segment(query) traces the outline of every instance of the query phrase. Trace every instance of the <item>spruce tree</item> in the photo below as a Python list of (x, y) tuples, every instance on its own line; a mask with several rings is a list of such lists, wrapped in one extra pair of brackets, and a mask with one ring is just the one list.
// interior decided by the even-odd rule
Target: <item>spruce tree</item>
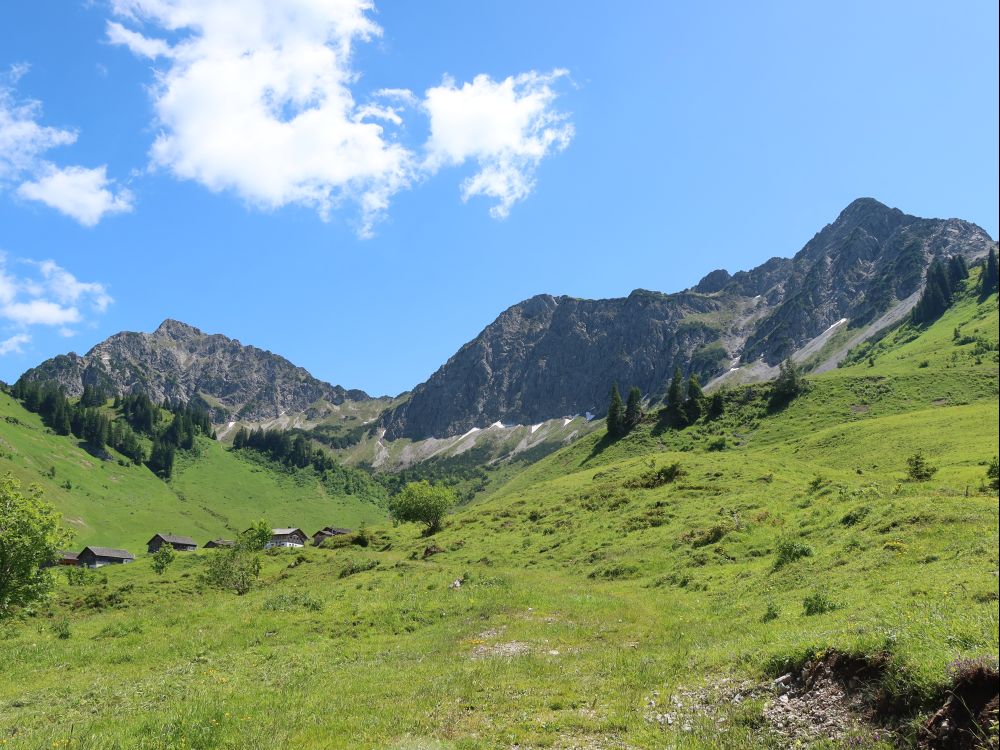
[(689, 425), (697, 422), (703, 414), (705, 397), (696, 374), (692, 373), (688, 381), (688, 389), (687, 398), (684, 405), (685, 416)]
[(988, 254), (982, 274), (980, 284), (980, 295), (982, 299), (997, 291), (1000, 284), (1000, 277), (998, 277), (998, 263), (996, 249), (991, 249)]
[(610, 402), (607, 417), (607, 434), (613, 438), (621, 437), (624, 433), (624, 407), (617, 383), (613, 383), (610, 394)]
[(685, 397), (683, 375), (680, 367), (676, 367), (668, 390), (666, 402), (666, 412), (669, 423), (678, 428), (686, 426), (687, 422), (684, 407), (684, 401)]
[(641, 421), (643, 416), (642, 407), (642, 396), (641, 391), (638, 387), (634, 386), (630, 388), (624, 418), (627, 433), (637, 426)]

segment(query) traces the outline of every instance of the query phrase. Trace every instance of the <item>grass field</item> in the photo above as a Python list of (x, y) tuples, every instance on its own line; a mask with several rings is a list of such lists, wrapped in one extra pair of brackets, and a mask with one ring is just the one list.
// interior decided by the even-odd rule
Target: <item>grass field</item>
[(327, 524), (354, 528), (363, 521), (374, 522), (386, 519), (384, 509), (350, 496), (331, 494), (312, 470), (283, 471), (240, 455), (209, 439), (199, 438), (194, 453), (179, 453), (174, 475), (168, 483), (159, 479), (145, 467), (105, 460), (89, 454), (75, 437), (56, 435), (7, 394), (0, 392), (0, 472), (10, 471), (24, 484), (39, 483), (48, 499), (63, 513), (67, 526), (76, 532), (74, 549), (89, 544), (126, 548), (137, 554), (154, 533), (169, 532), (193, 536), (200, 545), (211, 538), (229, 537), (260, 517), (272, 518), (276, 524), (302, 526), (309, 534)]
[[(423, 748), (464, 750), (474, 748), (778, 748), (791, 743), (760, 715), (768, 698), (747, 689), (745, 700), (715, 699), (731, 684), (761, 685), (831, 650), (881, 662), (878, 687), (899, 710), (904, 739), (946, 694), (950, 665), (960, 659), (998, 656), (998, 510), (996, 494), (979, 490), (998, 445), (997, 296), (981, 304), (966, 298), (927, 331), (899, 329), (841, 369), (814, 378), (809, 391), (778, 413), (768, 413), (762, 385), (731, 392), (723, 418), (682, 431), (661, 429), (652, 417), (627, 438), (609, 444), (598, 431), (523, 470), (451, 516), (444, 530), (427, 539), (415, 527), (374, 524), (371, 545), (267, 553), (258, 587), (243, 597), (206, 587), (199, 579), (204, 553), (182, 554), (161, 578), (147, 560), (99, 572), (86, 584), (60, 582), (53, 600), (0, 629), (0, 748)], [(181, 500), (215, 490), (230, 506), (253, 497), (222, 455), (182, 469), (169, 490), (179, 511), (217, 506)], [(841, 738), (811, 744), (821, 748), (894, 746), (882, 729), (859, 722)], [(920, 450), (938, 470), (928, 482), (908, 480), (906, 459)], [(15, 466), (26, 472), (33, 421), (16, 445)], [(670, 481), (655, 480), (657, 470), (677, 463), (680, 472)], [(49, 488), (65, 510), (70, 500), (57, 493), (61, 467)], [(676, 706), (676, 696), (706, 695), (707, 708), (686, 697)], [(266, 499), (274, 513), (284, 522), (285, 507)]]

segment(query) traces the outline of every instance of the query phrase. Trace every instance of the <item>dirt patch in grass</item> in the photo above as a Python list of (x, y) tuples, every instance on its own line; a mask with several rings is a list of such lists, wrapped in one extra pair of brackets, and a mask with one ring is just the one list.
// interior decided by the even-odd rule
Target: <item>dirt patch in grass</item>
[(531, 652), (531, 646), (525, 642), (514, 641), (491, 644), (480, 644), (473, 647), (470, 658), (474, 660), (492, 658), (513, 658), (525, 655)]
[(887, 694), (880, 685), (888, 662), (883, 656), (865, 658), (834, 652), (807, 663), (799, 670), (785, 674), (766, 684), (723, 678), (697, 689), (676, 691), (665, 699), (654, 693), (647, 701), (645, 717), (668, 731), (685, 733), (703, 729), (706, 721), (712, 722), (720, 733), (739, 724), (783, 747), (808, 747), (823, 741), (846, 742), (851, 746), (866, 747), (885, 739), (896, 745), (900, 740), (898, 729), (909, 704), (906, 700)]
[(1000, 705), (1000, 680), (996, 664), (981, 659), (954, 663), (952, 667), (952, 684), (942, 705), (921, 728), (918, 747), (930, 750), (996, 750), (998, 746), (997, 722)]

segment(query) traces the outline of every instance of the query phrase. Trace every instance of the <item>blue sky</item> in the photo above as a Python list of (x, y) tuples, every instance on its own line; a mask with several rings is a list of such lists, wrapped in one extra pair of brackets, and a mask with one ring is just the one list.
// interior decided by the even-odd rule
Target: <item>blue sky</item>
[(0, 378), (10, 381), (49, 355), (87, 348), (118, 330), (152, 330), (167, 316), (280, 353), (326, 380), (378, 394), (397, 393), (418, 384), (509, 305), (539, 292), (588, 297), (622, 296), (637, 287), (676, 292), (715, 268), (746, 269), (774, 255), (791, 255), (856, 196), (871, 196), (916, 215), (968, 218), (998, 236), (998, 23), (996, 2), (642, 3), (400, 1), (327, 0), (35, 0), (4, 5), (0, 34)]

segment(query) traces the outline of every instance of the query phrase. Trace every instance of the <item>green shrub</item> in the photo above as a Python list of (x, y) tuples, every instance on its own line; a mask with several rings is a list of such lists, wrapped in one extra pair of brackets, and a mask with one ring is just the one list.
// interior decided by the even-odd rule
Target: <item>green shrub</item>
[(766, 623), (770, 622), (778, 618), (780, 613), (777, 605), (773, 602), (769, 602), (767, 606), (766, 610), (761, 619), (761, 622)]
[(68, 619), (64, 617), (52, 621), (51, 628), (56, 637), (63, 640), (71, 638), (71, 632)]
[(808, 546), (792, 540), (783, 540), (777, 545), (776, 556), (773, 569), (778, 570), (786, 565), (802, 558), (812, 556), (813, 552), (812, 548)]
[(723, 436), (719, 436), (708, 443), (707, 450), (715, 452), (719, 451), (723, 451), (727, 446), (726, 438)]
[(825, 613), (836, 610), (838, 607), (825, 593), (819, 592), (814, 592), (804, 598), (803, 602), (804, 612), (804, 616), (811, 616)]
[(705, 529), (697, 529), (689, 532), (682, 538), (694, 547), (701, 547), (716, 543), (726, 536), (729, 530), (728, 527), (722, 524), (717, 524)]

